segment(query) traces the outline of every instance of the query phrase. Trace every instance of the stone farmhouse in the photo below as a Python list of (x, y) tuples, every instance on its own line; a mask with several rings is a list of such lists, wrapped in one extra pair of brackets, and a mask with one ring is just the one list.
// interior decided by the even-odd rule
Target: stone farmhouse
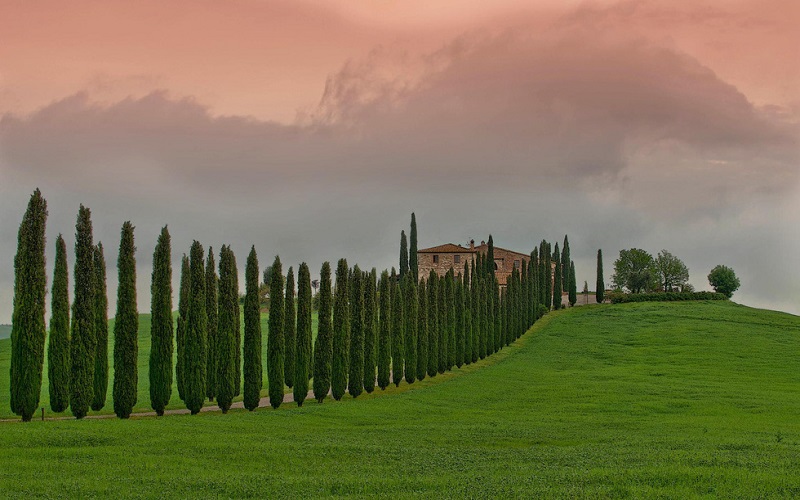
[[(452, 267), (456, 273), (463, 272), (465, 262), (469, 261), (472, 267), (478, 253), (487, 254), (488, 246), (483, 240), (480, 245), (476, 246), (474, 240), (470, 240), (469, 248), (450, 243), (423, 249), (417, 250), (419, 274), (418, 278), (427, 277), (432, 269), (441, 277)], [(500, 287), (505, 287), (513, 268), (521, 273), (521, 266), (530, 262), (530, 255), (494, 246), (493, 250), (494, 256), (495, 273)]]

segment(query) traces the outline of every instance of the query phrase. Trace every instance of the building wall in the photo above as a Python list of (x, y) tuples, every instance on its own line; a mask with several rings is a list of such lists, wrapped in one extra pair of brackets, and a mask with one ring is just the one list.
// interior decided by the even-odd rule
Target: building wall
[[(432, 270), (440, 277), (444, 277), (452, 266), (456, 275), (463, 272), (465, 262), (470, 261), (470, 269), (473, 265), (476, 254), (467, 251), (462, 253), (418, 253), (418, 264), (419, 274), (418, 278), (427, 278)], [(460, 257), (460, 263), (454, 263), (456, 255)], [(433, 263), (434, 255), (438, 256), (438, 263)]]

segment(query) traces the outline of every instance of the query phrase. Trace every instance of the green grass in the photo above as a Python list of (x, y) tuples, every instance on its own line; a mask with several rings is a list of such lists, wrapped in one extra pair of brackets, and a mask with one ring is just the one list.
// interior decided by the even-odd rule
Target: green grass
[(252, 497), (289, 498), (322, 496), (526, 497), (795, 497), (800, 493), (800, 317), (749, 308), (726, 302), (587, 306), (550, 314), (519, 341), (477, 369), (473, 366), (373, 397), (305, 404), (301, 409), (286, 404), (281, 409), (140, 419), (10, 423), (0, 425), (0, 488), (9, 497), (35, 496)]
[[(139, 314), (138, 388), (137, 403), (134, 408), (134, 413), (151, 411), (149, 389), (149, 358), (151, 346), (150, 327), (150, 314)], [(0, 419), (17, 418), (10, 410), (9, 372), (10, 368), (10, 339), (0, 340)], [(111, 394), (113, 387), (113, 346), (114, 318), (109, 320), (109, 362), (110, 372), (106, 403), (105, 407), (99, 412), (90, 411), (89, 414), (113, 414), (113, 402)], [(49, 401), (49, 386), (47, 378), (47, 362), (45, 353), (45, 363), (43, 371), (43, 380), (40, 404), (45, 409), (47, 416), (73, 416), (68, 408), (64, 413), (53, 413), (50, 408)], [(269, 315), (261, 314), (262, 340), (262, 359), (266, 361), (267, 324)], [(172, 396), (167, 409), (186, 408), (179, 398), (173, 373), (173, 385)], [(262, 396), (267, 396), (267, 370), (263, 369), (263, 387)], [(312, 329), (315, 336), (317, 327), (317, 312), (312, 312)], [(242, 335), (244, 334), (243, 315), (242, 316)], [(207, 402), (207, 406), (216, 404)], [(242, 400), (241, 396), (234, 400)]]

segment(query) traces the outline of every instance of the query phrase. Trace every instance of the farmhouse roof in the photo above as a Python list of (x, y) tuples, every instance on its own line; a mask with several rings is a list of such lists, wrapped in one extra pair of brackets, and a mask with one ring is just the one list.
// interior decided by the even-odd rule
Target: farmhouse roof
[(417, 253), (465, 253), (463, 252), (471, 253), (475, 253), (477, 250), (477, 248), (474, 250), (450, 243), (441, 245), (419, 250), (418, 249)]

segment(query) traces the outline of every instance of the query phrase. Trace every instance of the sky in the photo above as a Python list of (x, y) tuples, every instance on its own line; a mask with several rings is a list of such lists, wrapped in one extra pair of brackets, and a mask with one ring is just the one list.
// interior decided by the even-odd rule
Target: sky
[(80, 203), (92, 209), (95, 239), (105, 246), (111, 316), (115, 309), (117, 247), (123, 221), (136, 225), (138, 309), (148, 312), (152, 255), (159, 229), (167, 224), (172, 235), (175, 291), (180, 258), (195, 239), (217, 252), (222, 244), (232, 245), (242, 273), (247, 251), (255, 245), (262, 269), (279, 254), (286, 268), (307, 261), (316, 276), (322, 263), (344, 257), (364, 268), (398, 266), (400, 232), (416, 212), (420, 247), (493, 238), (497, 246), (528, 252), (542, 239), (561, 242), (568, 233), (579, 286), (585, 281), (594, 289), (596, 250), (603, 248), (606, 284), (620, 249), (668, 250), (685, 261), (696, 289), (710, 289), (706, 276), (717, 263), (733, 267), (743, 283), (733, 300), (747, 305), (800, 313), (800, 2), (781, 0), (468, 1), (464, 0), (305, 1), (266, 0), (140, 2), (46, 0), (0, 3), (0, 323), (11, 322), (16, 234), (30, 194), (38, 186), (48, 202), (47, 257), (51, 277), (56, 235), (64, 234), (72, 267), (75, 220)]

